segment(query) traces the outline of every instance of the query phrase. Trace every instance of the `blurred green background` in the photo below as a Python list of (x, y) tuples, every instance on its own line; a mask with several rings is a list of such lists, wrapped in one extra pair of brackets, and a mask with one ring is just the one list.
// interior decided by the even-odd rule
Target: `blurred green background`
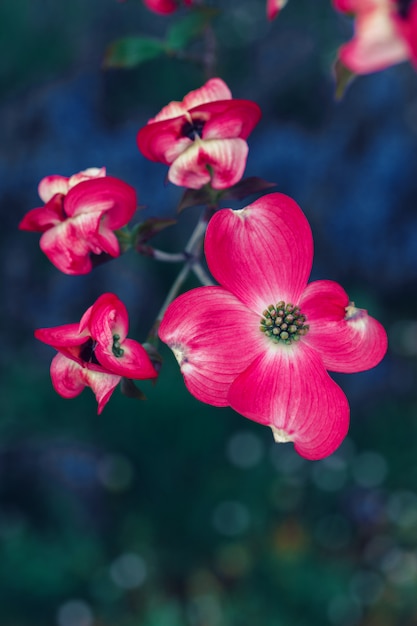
[[(183, 12), (166, 19), (151, 14), (137, 1), (94, 0), (59, 3), (48, 0), (17, 0), (0, 4), (0, 187), (2, 278), (0, 460), (0, 626), (412, 626), (417, 625), (417, 301), (417, 159), (417, 75), (407, 63), (355, 81), (341, 102), (335, 102), (330, 68), (338, 46), (352, 35), (352, 22), (334, 13), (328, 1), (291, 0), (275, 23), (266, 22), (264, 0), (219, 3), (224, 11), (216, 19), (218, 71), (237, 97), (253, 99), (262, 106), (263, 119), (251, 137), (247, 173), (271, 180), (299, 202), (311, 222), (316, 249), (313, 277), (339, 280), (359, 307), (366, 308), (388, 328), (391, 348), (384, 362), (371, 372), (335, 377), (349, 397), (353, 419), (348, 439), (331, 458), (309, 464), (295, 454), (291, 445), (274, 445), (270, 431), (228, 410), (204, 406), (187, 393), (172, 354), (163, 347), (164, 365), (157, 385), (142, 384), (148, 401), (137, 403), (116, 392), (100, 417), (90, 389), (71, 402), (58, 397), (49, 382), (49, 364), (54, 352), (33, 339), (34, 328), (74, 322), (103, 291), (115, 291), (127, 304), (131, 321), (130, 335), (143, 342), (177, 270), (128, 254), (84, 277), (62, 276), (39, 251), (37, 234), (19, 232), (16, 226), (26, 211), (38, 205), (37, 184), (43, 176), (54, 173), (66, 175), (97, 165), (135, 186), (144, 209), (139, 217), (174, 215), (182, 190), (165, 184), (166, 168), (146, 161), (136, 149), (135, 132), (164, 105), (205, 82), (201, 68), (182, 59), (157, 59), (132, 70), (102, 70), (105, 48), (118, 37), (139, 34), (162, 36)], [(161, 248), (179, 251), (199, 214), (193, 208), (156, 241)]]

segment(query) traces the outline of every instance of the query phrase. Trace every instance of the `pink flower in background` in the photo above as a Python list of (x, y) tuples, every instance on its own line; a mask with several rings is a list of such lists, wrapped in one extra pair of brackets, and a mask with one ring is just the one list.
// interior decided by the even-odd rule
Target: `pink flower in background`
[(172, 102), (165, 107), (140, 130), (137, 136), (139, 150), (150, 160), (170, 165), (168, 179), (176, 185), (197, 189), (210, 182), (214, 189), (224, 189), (233, 185), (241, 179), (245, 168), (248, 151), (246, 139), (261, 117), (260, 108), (252, 101), (233, 99), (230, 90), (220, 78), (213, 78), (202, 87), (186, 95), (182, 102)]
[(417, 66), (417, 0), (333, 0), (335, 7), (342, 12), (355, 14), (355, 33), (351, 41), (341, 47), (339, 51), (339, 60), (354, 73), (363, 74), (381, 70), (397, 63), (408, 60)]
[(229, 406), (246, 417), (271, 427), (276, 441), (293, 441), (297, 452), (308, 459), (320, 459), (332, 453), (342, 441), (348, 431), (349, 405), (343, 392), (325, 370), (345, 373), (363, 371), (378, 364), (386, 352), (387, 338), (384, 328), (364, 310), (357, 309), (338, 283), (322, 280), (307, 284), (313, 260), (313, 243), (310, 227), (302, 211), (292, 199), (282, 194), (274, 193), (265, 196), (240, 211), (225, 209), (216, 213), (209, 223), (205, 243), (207, 264), (220, 286), (208, 286), (194, 289), (178, 297), (168, 308), (160, 327), (159, 336), (173, 351), (179, 363), (188, 389), (199, 400), (215, 406)]
[(57, 175), (48, 176), (41, 181), (38, 188), (39, 194), (45, 205), (28, 212), (19, 224), (19, 228), (23, 230), (42, 232), (40, 247), (49, 259), (58, 269), (67, 274), (85, 274), (92, 270), (91, 254), (106, 253), (115, 258), (120, 255), (120, 247), (116, 236), (113, 231), (127, 224), (135, 213), (137, 205), (136, 193), (133, 188), (119, 179), (107, 176), (105, 168), (91, 168), (67, 178)]
[[(180, 3), (176, 0), (142, 0), (147, 8), (152, 11), (159, 14), (168, 14), (172, 13), (178, 9)], [(189, 6), (192, 4), (192, 0), (183, 0), (185, 5)]]
[(278, 14), (280, 10), (284, 7), (287, 2), (287, 0), (267, 0), (266, 9), (267, 14), (267, 18), (270, 20), (274, 19)]
[(125, 305), (113, 293), (106, 293), (99, 297), (96, 301), (83, 315), (80, 322), (56, 327), (35, 330), (35, 338), (55, 348), (58, 352), (51, 364), (51, 379), (56, 392), (65, 398), (72, 398), (78, 396), (86, 386), (92, 387), (98, 403), (98, 414), (102, 411), (113, 391), (123, 376), (132, 379), (144, 379), (155, 378), (157, 374), (144, 348), (137, 341), (127, 338), (128, 326), (128, 315)]

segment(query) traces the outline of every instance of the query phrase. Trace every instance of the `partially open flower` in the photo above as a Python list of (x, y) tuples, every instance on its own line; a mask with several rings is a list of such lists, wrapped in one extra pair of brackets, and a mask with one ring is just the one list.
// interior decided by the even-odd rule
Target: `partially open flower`
[(409, 59), (417, 67), (417, 0), (333, 0), (335, 7), (340, 11), (355, 15), (355, 31), (352, 40), (340, 48), (338, 56), (342, 64), (357, 74), (364, 74), (384, 69), (395, 64)]
[(202, 87), (186, 95), (182, 102), (173, 101), (165, 107), (138, 132), (137, 143), (140, 150), (150, 160), (164, 163), (169, 166), (168, 179), (176, 185), (197, 189), (208, 183), (215, 189), (224, 189), (230, 187), (240, 180), (245, 169), (248, 151), (246, 139), (261, 117), (259, 106), (252, 101), (233, 99), (228, 86), (219, 78), (213, 78)]
[(102, 411), (113, 391), (123, 376), (132, 379), (144, 379), (155, 378), (157, 374), (145, 349), (137, 341), (127, 338), (128, 326), (128, 315), (125, 305), (113, 293), (105, 293), (83, 314), (80, 322), (51, 328), (43, 328), (35, 331), (35, 338), (55, 348), (58, 352), (51, 363), (51, 379), (56, 392), (66, 398), (72, 398), (80, 394), (86, 385), (91, 387), (98, 401), (98, 414)]
[(45, 205), (28, 212), (19, 224), (19, 229), (44, 233), (40, 240), (40, 247), (49, 259), (58, 269), (67, 274), (85, 274), (92, 270), (92, 255), (109, 254), (112, 258), (120, 255), (120, 246), (114, 231), (128, 223), (136, 211), (137, 201), (135, 190), (123, 181), (106, 175), (105, 168), (91, 168), (67, 178), (57, 175), (48, 176), (41, 181), (38, 188), (39, 194)]
[[(177, 10), (180, 4), (179, 0), (143, 0), (145, 6), (150, 10), (154, 12), (159, 14), (166, 15), (170, 14)], [(192, 5), (192, 0), (183, 0), (184, 5)]]
[(241, 210), (222, 209), (209, 222), (205, 242), (206, 262), (220, 286), (206, 286), (186, 292), (170, 304), (161, 323), (159, 336), (173, 351), (179, 363), (188, 389), (199, 400), (217, 406), (230, 406), (246, 417), (271, 427), (276, 441), (293, 441), (297, 452), (308, 459), (319, 459), (331, 454), (340, 444), (348, 431), (349, 407), (343, 391), (330, 377), (326, 370), (346, 373), (362, 371), (376, 366), (386, 353), (387, 339), (384, 328), (364, 311), (354, 306), (341, 286), (333, 281), (321, 280), (307, 284), (313, 257), (312, 234), (306, 218), (296, 203), (284, 194), (274, 193), (265, 196)]

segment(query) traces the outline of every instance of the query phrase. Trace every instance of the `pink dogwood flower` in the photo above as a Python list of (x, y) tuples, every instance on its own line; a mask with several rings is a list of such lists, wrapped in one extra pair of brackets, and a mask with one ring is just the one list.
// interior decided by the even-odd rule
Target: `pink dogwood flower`
[(137, 341), (127, 338), (128, 328), (128, 314), (125, 306), (115, 294), (105, 293), (84, 313), (80, 322), (51, 328), (43, 328), (35, 331), (35, 337), (59, 351), (52, 361), (50, 370), (52, 383), (57, 393), (65, 398), (74, 398), (82, 392), (86, 385), (92, 388), (98, 403), (98, 413), (100, 414), (122, 377), (133, 379), (144, 379), (155, 378), (157, 374), (144, 348)]
[(313, 260), (313, 239), (308, 221), (295, 201), (281, 193), (271, 193), (241, 210), (222, 209), (209, 222), (205, 242), (205, 250), (208, 267), (221, 286), (204, 286), (182, 294), (170, 304), (160, 325), (159, 336), (173, 351), (180, 365), (188, 390), (201, 401), (216, 406), (229, 406), (246, 417), (271, 427), (276, 442), (292, 441), (298, 453), (307, 459), (320, 459), (332, 453), (343, 440), (348, 430), (349, 408), (346, 396), (326, 372), (359, 372), (376, 366), (386, 353), (387, 339), (384, 328), (364, 310), (356, 308), (340, 285), (327, 279), (307, 283)]
[(44, 206), (29, 211), (19, 224), (19, 229), (43, 233), (40, 240), (40, 247), (49, 259), (58, 269), (67, 274), (85, 274), (92, 270), (92, 255), (107, 254), (113, 257), (120, 256), (120, 245), (113, 231), (127, 224), (135, 213), (137, 205), (136, 192), (131, 186), (120, 180), (106, 175), (105, 168), (91, 168), (69, 177), (54, 175), (46, 177), (40, 182), (38, 189), (40, 198), (45, 202)]
[[(180, 3), (176, 0), (143, 0), (144, 5), (150, 10), (156, 13), (165, 15), (170, 14), (176, 11), (179, 7)], [(185, 6), (189, 6), (192, 4), (192, 0), (183, 0)]]
[(417, 67), (417, 0), (333, 0), (335, 7), (343, 12), (355, 14), (355, 32), (351, 41), (341, 47), (339, 51), (339, 58), (343, 65), (356, 74), (363, 74), (381, 70), (400, 62), (409, 60)]
[(267, 16), (268, 20), (273, 20), (278, 14), (280, 10), (284, 7), (287, 2), (287, 0), (267, 0), (266, 8)]
[(176, 185), (197, 189), (208, 183), (215, 189), (224, 189), (233, 185), (241, 179), (246, 165), (248, 150), (246, 139), (261, 117), (259, 106), (252, 101), (233, 99), (228, 86), (219, 78), (212, 78), (202, 87), (186, 95), (182, 102), (173, 101), (165, 107), (138, 132), (137, 143), (142, 154), (150, 160), (164, 163), (169, 166), (168, 179)]

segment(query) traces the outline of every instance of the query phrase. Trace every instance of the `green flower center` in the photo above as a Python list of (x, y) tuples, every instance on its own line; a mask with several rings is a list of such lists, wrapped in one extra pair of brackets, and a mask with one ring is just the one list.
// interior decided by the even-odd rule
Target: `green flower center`
[(260, 330), (275, 343), (283, 343), (287, 345), (299, 341), (301, 337), (307, 334), (309, 327), (306, 323), (306, 318), (301, 312), (299, 308), (290, 303), (286, 304), (283, 300), (274, 305), (270, 305), (263, 312), (263, 316), (260, 321)]
[(112, 351), (114, 355), (114, 356), (119, 358), (123, 356), (124, 352), (120, 345), (120, 337), (118, 334), (114, 334), (116, 335), (113, 335), (113, 340)]

